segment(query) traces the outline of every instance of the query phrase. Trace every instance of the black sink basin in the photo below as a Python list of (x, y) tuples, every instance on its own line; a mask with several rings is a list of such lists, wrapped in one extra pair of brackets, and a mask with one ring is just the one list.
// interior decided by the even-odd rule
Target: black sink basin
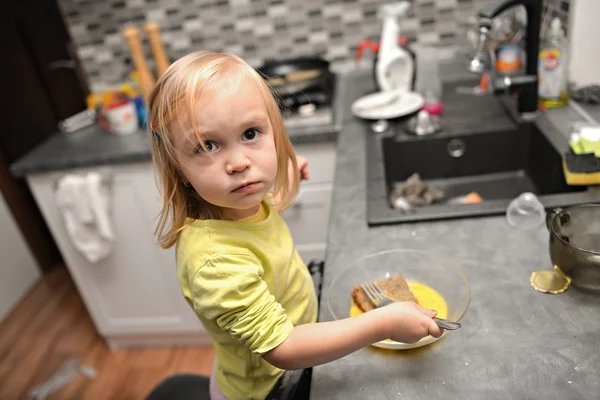
[(395, 182), (403, 182), (417, 170), (422, 179), (443, 190), (448, 197), (460, 196), (470, 192), (476, 192), (487, 200), (514, 198), (524, 191), (529, 191), (539, 194), (564, 193), (581, 190), (581, 188), (568, 186), (563, 177), (561, 162), (561, 156), (534, 124), (527, 129), (458, 136), (451, 138), (433, 138), (429, 140), (399, 141), (392, 138), (383, 139), (384, 160), (386, 180), (388, 187)]
[[(556, 130), (550, 132), (552, 125), (531, 123), (517, 124), (509, 120), (504, 123), (487, 124), (483, 121), (466, 126), (462, 125), (459, 130), (452, 129), (427, 137), (417, 137), (403, 134), (399, 124), (390, 131), (379, 136), (369, 131), (367, 148), (368, 160), (368, 225), (392, 224), (406, 222), (480, 216), (505, 213), (511, 200), (524, 192), (535, 192), (546, 208), (599, 201), (598, 194), (583, 186), (569, 186), (565, 181), (562, 168), (562, 155), (567, 145), (566, 139)], [(392, 208), (389, 198), (396, 183), (403, 182), (414, 173), (418, 173), (422, 180), (444, 192), (444, 197), (440, 202), (407, 210)], [(451, 204), (447, 200), (476, 191), (483, 199), (480, 204)], [(539, 125), (545, 125), (545, 130)]]

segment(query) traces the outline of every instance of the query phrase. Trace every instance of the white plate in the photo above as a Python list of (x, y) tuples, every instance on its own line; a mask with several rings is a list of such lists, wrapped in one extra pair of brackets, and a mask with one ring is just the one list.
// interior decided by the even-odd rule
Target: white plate
[(378, 120), (381, 119), (389, 119), (401, 117), (415, 112), (421, 109), (424, 103), (424, 99), (419, 93), (413, 92), (406, 92), (401, 90), (399, 91), (393, 91), (377, 92), (362, 97), (356, 100), (351, 107), (353, 114), (361, 118)]

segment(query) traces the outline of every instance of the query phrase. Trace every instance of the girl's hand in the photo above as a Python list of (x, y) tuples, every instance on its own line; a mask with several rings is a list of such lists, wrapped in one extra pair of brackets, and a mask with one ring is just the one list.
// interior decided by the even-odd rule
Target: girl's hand
[(437, 312), (424, 308), (413, 302), (396, 302), (379, 309), (383, 314), (382, 316), (385, 320), (390, 339), (396, 341), (404, 343), (414, 343), (418, 341), (422, 338), (430, 335), (436, 338), (440, 337), (443, 333), (443, 329), (437, 326), (433, 319)]
[(301, 156), (296, 156), (296, 160), (298, 168), (300, 175), (300, 181), (309, 179), (308, 166), (308, 161), (305, 157)]

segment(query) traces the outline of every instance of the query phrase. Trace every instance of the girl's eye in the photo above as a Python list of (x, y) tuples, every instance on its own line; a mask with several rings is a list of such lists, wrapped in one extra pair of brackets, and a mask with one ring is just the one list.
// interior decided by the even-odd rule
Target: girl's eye
[[(219, 147), (215, 142), (207, 141), (205, 144), (206, 149), (208, 152), (212, 152), (216, 151)], [(205, 153), (205, 149), (204, 151), (201, 146), (197, 146), (196, 151), (196, 153)]]
[(242, 138), (243, 141), (251, 141), (255, 140), (260, 136), (260, 132), (256, 129), (254, 128), (250, 128), (252, 129), (248, 129), (243, 133)]

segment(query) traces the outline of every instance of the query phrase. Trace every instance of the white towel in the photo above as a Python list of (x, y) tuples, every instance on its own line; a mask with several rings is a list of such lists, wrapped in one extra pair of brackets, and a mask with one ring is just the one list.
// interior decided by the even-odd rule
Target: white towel
[(110, 185), (103, 184), (101, 176), (98, 172), (91, 172), (83, 175), (68, 174), (60, 179), (55, 193), (58, 206), (63, 216), (67, 231), (74, 245), (86, 258), (89, 262), (94, 263), (110, 254), (115, 240), (109, 214)]

